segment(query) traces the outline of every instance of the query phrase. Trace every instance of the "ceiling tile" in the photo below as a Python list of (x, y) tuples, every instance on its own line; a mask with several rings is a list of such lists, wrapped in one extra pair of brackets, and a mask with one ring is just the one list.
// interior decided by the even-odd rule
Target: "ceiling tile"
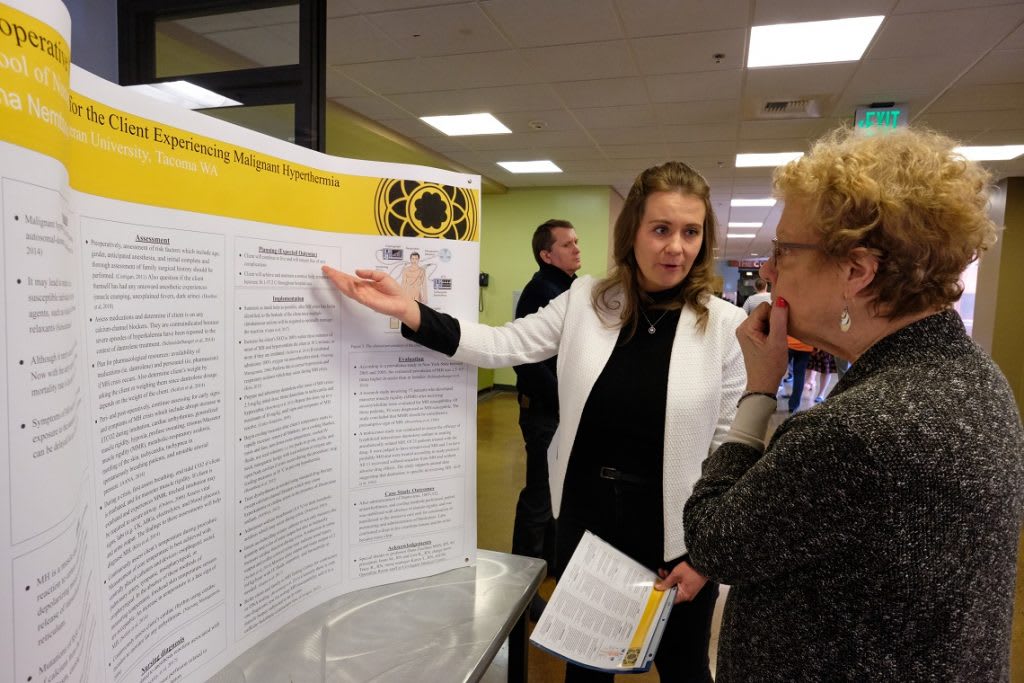
[(556, 162), (564, 171), (579, 172), (607, 172), (612, 170), (608, 160), (603, 158), (587, 159), (579, 159), (575, 160), (562, 158)]
[(1021, 123), (1024, 119), (1024, 109), (1008, 109), (999, 111), (971, 111), (949, 112), (928, 111), (915, 121), (921, 124), (943, 132), (954, 137), (962, 137), (982, 131), (1014, 130), (1021, 127)]
[(657, 123), (656, 115), (654, 109), (651, 105), (641, 104), (643, 105), (628, 105), (608, 107), (578, 108), (572, 112), (576, 119), (587, 129), (614, 128), (635, 125), (649, 126)]
[(998, 49), (1024, 49), (1024, 23), (998, 45)]
[(382, 121), (408, 117), (407, 113), (392, 103), (383, 98), (375, 96), (363, 96), (361, 97), (339, 97), (331, 99), (339, 104), (375, 121)]
[(487, 112), (500, 116), (504, 112), (553, 109), (559, 106), (559, 100), (547, 85), (510, 85), (509, 86), (485, 88), (463, 88), (416, 93), (397, 94), (389, 96), (392, 101), (419, 116)]
[(849, 0), (817, 0), (811, 3), (804, 0), (762, 0), (755, 3), (753, 26), (774, 24), (830, 20), (855, 17), (886, 15), (893, 4), (891, 0), (857, 0), (853, 3)]
[(736, 133), (735, 125), (727, 124), (692, 124), (690, 125), (665, 125), (661, 126), (667, 144), (682, 143), (694, 143), (721, 142), (725, 141), (734, 142)]
[(649, 76), (645, 79), (652, 102), (675, 102), (698, 101), (706, 99), (729, 99), (739, 97), (742, 73), (739, 69), (734, 71), (708, 72)]
[(657, 143), (613, 145), (602, 145), (601, 149), (611, 160), (631, 159), (639, 157), (645, 157), (665, 159), (668, 152), (666, 145), (662, 142)]
[(454, 153), (469, 152), (460, 138), (447, 136), (439, 133), (436, 135), (419, 135), (413, 138), (418, 143), (428, 148), (449, 156)]
[(1006, 50), (999, 49), (989, 53), (961, 78), (957, 81), (957, 85), (995, 84), (1009, 82), (1019, 82), (1024, 81), (1024, 49)]
[(559, 147), (557, 151), (557, 160), (596, 160), (601, 159), (608, 163), (606, 156), (600, 149), (592, 145), (586, 145), (570, 147)]
[(579, 107), (618, 106), (625, 105), (648, 103), (647, 91), (642, 80), (633, 78), (621, 78), (617, 79), (600, 79), (585, 81), (562, 82), (554, 84), (555, 90), (570, 108)]
[(858, 69), (858, 62), (839, 63), (751, 69), (747, 71), (743, 94), (745, 99), (756, 98), (762, 100), (784, 100), (812, 96), (840, 93)]
[(808, 141), (816, 139), (831, 130), (842, 124), (844, 120), (829, 118), (819, 119), (748, 121), (741, 122), (739, 136), (741, 140), (745, 141), (757, 139), (765, 140), (776, 139), (788, 139), (801, 138)]
[(991, 130), (979, 133), (963, 141), (972, 145), (993, 145), (1024, 144), (1024, 119), (1019, 119), (1019, 127), (1015, 129), (999, 130)]
[(361, 16), (350, 17), (328, 19), (327, 24), (327, 34), (326, 57), (328, 65), (381, 61), (412, 57), (365, 18)]
[(493, 172), (495, 165), (491, 162), (486, 161), (481, 159), (476, 153), (464, 150), (462, 151), (454, 151), (446, 153), (447, 157), (474, 170), (478, 173), (493, 177)]
[(724, 221), (739, 222), (764, 222), (772, 211), (774, 207), (729, 207), (723, 218)]
[(462, 137), (468, 149), (479, 151), (494, 150), (521, 150), (530, 155), (513, 160), (528, 160), (536, 158), (535, 150), (565, 147), (578, 147), (591, 142), (582, 130), (567, 130), (565, 131), (532, 131), (502, 135), (470, 136)]
[[(373, 92), (385, 94), (425, 91), (435, 90), (439, 82), (446, 80), (443, 75), (436, 74), (422, 59), (402, 59), (391, 61), (383, 61), (343, 65), (332, 65), (335, 70)], [(450, 89), (450, 86), (442, 89)]]
[[(737, 153), (773, 153), (806, 151), (812, 141), (803, 136), (789, 138), (764, 139), (760, 138), (740, 141), (737, 146)], [(758, 168), (737, 168), (737, 172), (755, 172)]]
[(378, 28), (407, 53), (417, 56), (439, 56), (493, 51), (511, 47), (476, 3), (459, 4), (410, 9), (392, 12), (379, 12), (367, 15), (369, 21)]
[[(973, 57), (962, 53), (946, 53), (925, 60), (915, 57), (864, 60), (843, 94), (843, 102), (853, 101), (861, 105), (887, 101), (905, 103), (911, 100), (931, 101), (957, 81), (958, 77), (969, 67)], [(852, 110), (842, 111), (835, 109), (833, 115), (853, 115)]]
[[(632, 45), (641, 72), (645, 75), (740, 69), (745, 64), (744, 47), (746, 32), (743, 28), (731, 30), (681, 34), (632, 40)], [(724, 55), (718, 59), (714, 58), (716, 54)]]
[(900, 0), (892, 14), (901, 14), (931, 12), (1006, 4), (1007, 0)]
[(451, 136), (446, 136), (419, 119), (413, 118), (402, 117), (400, 118), (390, 118), (378, 119), (380, 124), (408, 138), (423, 141), (428, 145), (430, 140), (445, 138)]
[(974, 111), (995, 110), (1020, 109), (1024, 108), (1024, 83), (966, 86), (959, 86), (952, 88), (937, 101), (929, 111), (933, 112)]
[(625, 41), (617, 41), (522, 49), (521, 54), (530, 67), (546, 81), (572, 81), (631, 76), (635, 76), (637, 71)]
[(661, 126), (625, 126), (616, 128), (590, 129), (590, 134), (600, 145), (608, 144), (629, 145), (634, 144), (641, 145), (651, 143), (665, 143), (665, 134)]
[(553, 131), (571, 130), (577, 131), (581, 128), (575, 118), (567, 111), (563, 109), (553, 109), (549, 110), (536, 110), (512, 112), (505, 112), (499, 119), (514, 132)]
[[(821, 132), (852, 118), (855, 106), (881, 100), (906, 101), (912, 119), (973, 143), (1021, 142), (1024, 111), (1024, 0), (667, 0), (586, 0), (549, 0), (329, 0), (327, 92), (333, 101), (463, 165), (515, 187), (595, 183), (626, 191), (638, 171), (673, 157), (690, 163), (710, 180), (720, 216), (729, 216), (728, 197), (768, 195), (772, 169), (734, 169), (734, 153), (802, 150)], [(816, 20), (889, 13), (867, 59), (862, 62), (750, 70), (742, 68), (751, 23)], [(295, 62), (297, 55), (294, 7), (283, 12), (237, 14), (183, 24), (208, 34), (208, 41), (244, 57), (238, 62)], [(512, 135), (460, 138), (442, 136), (418, 120), (417, 116), (490, 111), (516, 131)], [(765, 99), (789, 99), (806, 96), (821, 97), (823, 118), (772, 120), (759, 116)], [(568, 170), (565, 174), (512, 176), (494, 165), (497, 160), (551, 158)], [(1024, 174), (1024, 160), (992, 164), (993, 172)], [(548, 124), (541, 131), (529, 128), (538, 119)], [(725, 52), (721, 65), (712, 62), (714, 52)]]
[(713, 157), (723, 162), (723, 169), (726, 162), (732, 162), (737, 149), (737, 142), (731, 138), (727, 140), (697, 141), (669, 141), (668, 146), (674, 155), (684, 161), (698, 157)]
[(655, 112), (660, 123), (669, 124), (729, 123), (735, 123), (738, 119), (740, 106), (738, 100), (734, 99), (724, 100), (707, 100), (696, 102), (674, 102), (656, 103)]
[(615, 0), (629, 37), (651, 36), (719, 30), (744, 27), (748, 22), (749, 0), (688, 0), (684, 2), (669, 0)]
[(866, 55), (870, 59), (916, 56), (920, 57), (955, 52), (982, 54), (1004, 39), (1012, 29), (1024, 19), (1024, 3), (1019, 2), (1010, 5), (920, 14), (900, 15), (889, 17), (883, 22), (878, 36)]
[(343, 74), (332, 68), (328, 67), (326, 71), (326, 95), (328, 99), (344, 97), (362, 97), (370, 95), (370, 91), (350, 79)]
[(417, 8), (438, 7), (455, 4), (466, 4), (466, 0), (346, 0), (346, 4), (354, 11), (367, 14)]
[(606, 41), (624, 37), (611, 0), (587, 0), (586, 11), (581, 11), (580, 0), (484, 0), (480, 5), (513, 44), (520, 47), (531, 47), (565, 45), (575, 43)]
[(383, 94), (391, 94), (451, 90), (458, 87), (470, 88), (522, 84), (534, 78), (516, 51), (501, 51), (490, 53), (424, 58), (346, 65), (340, 68), (347, 75), (375, 92)]

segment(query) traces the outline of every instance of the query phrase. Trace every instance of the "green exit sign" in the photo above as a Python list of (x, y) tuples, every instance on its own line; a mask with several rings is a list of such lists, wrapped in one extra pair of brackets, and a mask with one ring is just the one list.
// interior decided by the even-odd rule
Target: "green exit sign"
[(857, 129), (865, 129), (865, 132), (875, 132), (879, 129), (893, 129), (910, 125), (905, 104), (891, 104), (882, 106), (857, 107), (855, 120)]

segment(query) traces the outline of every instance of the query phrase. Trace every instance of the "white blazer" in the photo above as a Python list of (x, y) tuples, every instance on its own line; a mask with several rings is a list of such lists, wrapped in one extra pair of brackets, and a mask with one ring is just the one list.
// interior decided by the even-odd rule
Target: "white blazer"
[[(670, 560), (685, 553), (682, 516), (684, 505), (701, 473), (702, 461), (722, 443), (734, 416), (746, 380), (745, 371), (735, 329), (746, 317), (742, 309), (715, 297), (708, 298), (709, 317), (705, 333), (696, 328), (697, 313), (690, 307), (683, 307), (670, 357), (664, 443), (664, 560)], [(568, 462), (584, 406), (618, 339), (621, 326), (606, 327), (591, 304), (591, 294), (597, 281), (588, 275), (575, 280), (570, 289), (533, 314), (498, 327), (460, 321), (461, 337), (454, 359), (482, 367), (502, 367), (537, 362), (558, 354), (557, 366), (560, 424), (549, 447), (548, 460), (553, 515), (558, 517)]]

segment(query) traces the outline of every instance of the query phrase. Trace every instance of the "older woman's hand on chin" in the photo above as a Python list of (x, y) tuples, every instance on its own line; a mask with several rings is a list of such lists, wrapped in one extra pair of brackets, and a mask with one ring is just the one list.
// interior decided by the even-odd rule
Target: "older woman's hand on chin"
[(788, 363), (787, 329), (788, 325), (788, 305), (784, 298), (777, 298), (773, 304), (761, 303), (736, 330), (737, 336), (745, 362), (747, 377), (746, 391), (775, 395), (782, 377), (786, 374)]
[(416, 301), (405, 295), (400, 285), (391, 277), (383, 272), (370, 269), (357, 269), (354, 276), (344, 273), (324, 264), (321, 272), (346, 296), (375, 311), (398, 319), (414, 331), (418, 330), (421, 322), (419, 307)]

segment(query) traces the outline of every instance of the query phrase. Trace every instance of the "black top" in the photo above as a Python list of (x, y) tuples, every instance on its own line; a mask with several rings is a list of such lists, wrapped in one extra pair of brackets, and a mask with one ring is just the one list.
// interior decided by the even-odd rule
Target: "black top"
[[(664, 531), (663, 504), (664, 437), (669, 365), (673, 343), (681, 311), (643, 308), (635, 334), (627, 340), (628, 326), (621, 330), (618, 342), (592, 389), (583, 410), (568, 466), (563, 492), (562, 513), (577, 519), (641, 563), (653, 568), (666, 565), (662, 556)], [(651, 295), (655, 303), (668, 301), (678, 296), (679, 287)], [(610, 480), (601, 476), (601, 469), (611, 467), (630, 480)], [(627, 511), (617, 501), (625, 494), (629, 498)], [(648, 330), (652, 323), (656, 331), (651, 335)]]
[[(644, 307), (636, 333), (627, 340), (628, 328), (623, 328), (617, 344), (590, 393), (584, 408), (573, 446), (564, 487), (561, 514), (590, 529), (649, 567), (673, 566), (674, 562), (664, 563), (662, 556), (664, 530), (663, 507), (663, 470), (665, 419), (670, 357), (681, 310)], [(402, 325), (404, 337), (450, 356), (457, 349), (461, 332), (457, 319), (420, 304), (421, 324), (417, 333)], [(677, 298), (680, 287), (651, 295), (652, 307)], [(601, 468), (614, 468), (630, 481), (608, 479), (601, 476)], [(616, 529), (628, 529), (618, 537)], [(647, 332), (653, 323), (655, 333)]]
[[(517, 377), (517, 391), (531, 398), (531, 408), (554, 414), (558, 413), (557, 376), (556, 369), (557, 355), (541, 362), (514, 366)], [(562, 270), (550, 264), (543, 264), (523, 289), (515, 311), (515, 318), (521, 318), (536, 312), (547, 304), (553, 299), (569, 289), (576, 276), (567, 274)]]
[(740, 443), (725, 443), (710, 456), (685, 508), (685, 533), (694, 568), (731, 586), (721, 630), (717, 681), (1007, 681), (1017, 551), (1024, 507), (1024, 432), (1011, 390), (997, 366), (969, 339), (957, 314), (950, 310), (924, 318), (878, 341), (855, 362), (822, 405), (789, 418), (778, 428), (764, 454)]

